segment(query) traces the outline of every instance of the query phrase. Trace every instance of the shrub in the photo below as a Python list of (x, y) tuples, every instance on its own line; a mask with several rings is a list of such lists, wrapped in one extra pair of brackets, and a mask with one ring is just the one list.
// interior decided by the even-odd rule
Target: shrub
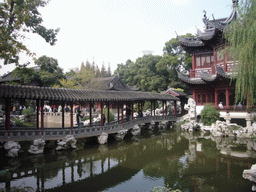
[(35, 111), (31, 108), (28, 108), (22, 111), (22, 116), (23, 114), (25, 118), (25, 122), (29, 122), (33, 121), (35, 117), (34, 112)]
[(213, 123), (215, 123), (219, 118), (220, 114), (215, 107), (210, 104), (206, 104), (206, 105), (202, 111), (201, 112), (201, 120), (204, 125), (209, 126)]
[(30, 117), (34, 115), (34, 110), (32, 108), (28, 108), (22, 111), (22, 115), (24, 115), (26, 117)]
[[(114, 116), (111, 110), (109, 112), (109, 120), (110, 122), (114, 121)], [(107, 108), (104, 108), (103, 110), (103, 114), (105, 114), (106, 121), (107, 123), (108, 115)]]
[(35, 127), (36, 126), (34, 122), (26, 122), (26, 123), (21, 121), (20, 119), (13, 119), (11, 120), (15, 121), (16, 128), (17, 127)]

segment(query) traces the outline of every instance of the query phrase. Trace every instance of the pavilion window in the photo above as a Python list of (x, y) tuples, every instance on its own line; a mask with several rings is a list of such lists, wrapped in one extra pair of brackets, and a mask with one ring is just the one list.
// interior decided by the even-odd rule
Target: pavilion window
[(210, 94), (208, 94), (207, 99), (207, 103), (211, 103), (212, 101), (212, 95)]
[(211, 64), (211, 56), (207, 56), (206, 59), (206, 64), (209, 65)]
[(206, 103), (206, 94), (203, 94), (202, 97), (202, 102), (205, 103)]
[(199, 103), (201, 103), (201, 96), (202, 95), (198, 94), (197, 101)]
[(204, 57), (205, 56), (201, 57), (201, 66), (205, 66), (206, 62), (206, 58)]
[(212, 54), (211, 59), (211, 63), (215, 62), (214, 61), (214, 56)]
[(216, 52), (217, 56), (217, 61), (222, 61), (224, 58), (224, 56), (222, 52), (220, 51), (222, 50), (219, 50)]
[(200, 66), (200, 56), (197, 56), (196, 59), (196, 66)]

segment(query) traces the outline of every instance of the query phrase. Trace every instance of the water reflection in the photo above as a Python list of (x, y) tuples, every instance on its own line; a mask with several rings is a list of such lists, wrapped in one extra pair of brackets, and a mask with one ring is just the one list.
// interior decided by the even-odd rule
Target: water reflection
[(26, 154), (16, 159), (12, 159), (5, 157), (1, 157), (0, 188), (8, 190), (13, 187), (23, 184), (39, 191), (150, 191), (153, 187), (160, 186), (165, 186), (174, 189), (180, 189), (184, 191), (250, 191), (252, 185), (249, 181), (242, 178), (242, 171), (251, 167), (251, 165), (256, 163), (256, 156), (255, 152), (256, 146), (255, 141), (248, 139), (241, 140), (232, 138), (215, 138), (201, 134), (185, 133), (179, 133), (175, 131), (169, 131), (167, 132), (156, 133), (155, 137), (147, 134), (116, 142), (111, 140), (107, 145), (87, 144), (83, 150), (63, 151), (56, 151), (52, 150), (42, 155), (30, 155)]

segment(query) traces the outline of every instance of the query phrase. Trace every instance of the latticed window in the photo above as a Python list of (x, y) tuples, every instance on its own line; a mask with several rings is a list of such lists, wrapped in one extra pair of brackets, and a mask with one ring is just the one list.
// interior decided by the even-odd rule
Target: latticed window
[(196, 57), (196, 66), (200, 66), (200, 57)]
[(224, 58), (224, 54), (220, 51), (222, 50), (217, 50), (216, 55), (217, 53), (217, 61), (222, 61)]
[(204, 94), (203, 93), (202, 98), (203, 103), (206, 103), (206, 94)]
[(199, 103), (201, 103), (201, 96), (202, 95), (198, 94), (197, 101)]
[(211, 94), (208, 94), (207, 99), (207, 103), (211, 103), (212, 101)]

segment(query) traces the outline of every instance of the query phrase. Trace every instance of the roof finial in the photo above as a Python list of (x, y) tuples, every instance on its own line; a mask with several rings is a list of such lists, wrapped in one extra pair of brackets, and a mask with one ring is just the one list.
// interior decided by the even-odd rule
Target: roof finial
[(208, 13), (204, 10), (203, 9), (204, 16), (202, 16), (206, 19), (207, 18), (206, 13)]
[(239, 0), (232, 0), (233, 4), (234, 5), (238, 5)]

